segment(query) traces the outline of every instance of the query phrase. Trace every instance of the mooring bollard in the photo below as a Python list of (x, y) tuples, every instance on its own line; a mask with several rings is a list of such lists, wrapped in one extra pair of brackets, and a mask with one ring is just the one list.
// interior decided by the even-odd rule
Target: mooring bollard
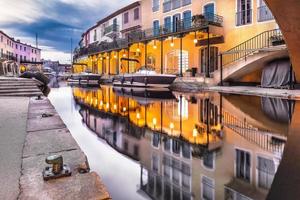
[(52, 179), (54, 179), (64, 177), (71, 176), (71, 172), (70, 167), (66, 164), (63, 163), (63, 157), (60, 155), (53, 155), (48, 157), (47, 157), (45, 161), (48, 164), (52, 164), (52, 166), (51, 167), (47, 166), (43, 171), (43, 179), (46, 181)]

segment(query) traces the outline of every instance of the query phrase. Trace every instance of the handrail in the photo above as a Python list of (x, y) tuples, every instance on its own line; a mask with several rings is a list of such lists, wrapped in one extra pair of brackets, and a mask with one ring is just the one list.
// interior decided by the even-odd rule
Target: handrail
[(276, 45), (276, 42), (283, 43), (284, 43), (284, 39), (280, 29), (275, 29), (271, 30), (265, 31), (251, 38), (232, 48), (223, 53), (221, 53), (222, 57), (222, 61), (221, 66), (225, 66), (243, 58), (244, 59), (245, 59), (250, 55), (260, 49), (267, 48), (271, 47)]

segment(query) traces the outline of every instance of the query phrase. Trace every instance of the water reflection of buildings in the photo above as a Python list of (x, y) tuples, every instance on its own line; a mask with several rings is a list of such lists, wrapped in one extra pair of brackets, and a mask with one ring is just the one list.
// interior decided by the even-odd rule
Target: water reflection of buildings
[[(142, 105), (133, 97), (116, 95), (111, 87), (102, 87), (102, 89), (92, 91), (75, 88), (73, 92), (76, 101), (80, 106), (80, 110), (84, 123), (100, 137), (104, 139), (114, 148), (121, 153), (139, 161), (141, 166), (140, 187), (139, 191), (144, 192), (153, 199), (265, 199), (270, 188), (276, 171), (281, 158), (286, 139), (286, 133), (288, 122), (279, 122), (280, 126), (270, 127), (277, 120), (268, 118), (267, 112), (282, 110), (280, 114), (291, 113), (293, 105), (289, 103), (281, 102), (281, 108), (275, 107), (259, 111), (255, 120), (246, 110), (239, 107), (239, 103), (229, 97), (223, 97), (215, 93), (205, 93), (194, 96), (175, 94), (176, 98), (162, 101), (146, 100)], [(259, 97), (249, 101), (255, 102), (260, 101)], [(261, 109), (265, 105), (261, 102)], [(261, 120), (266, 125), (260, 124)], [(241, 105), (246, 103), (240, 101)]]

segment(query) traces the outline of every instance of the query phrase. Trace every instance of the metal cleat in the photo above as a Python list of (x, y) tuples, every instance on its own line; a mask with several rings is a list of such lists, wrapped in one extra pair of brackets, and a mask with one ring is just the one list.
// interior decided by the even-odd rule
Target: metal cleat
[(47, 157), (45, 161), (48, 164), (52, 164), (52, 166), (51, 167), (47, 166), (43, 171), (43, 179), (46, 181), (63, 177), (71, 176), (71, 172), (70, 168), (67, 164), (63, 164), (63, 157), (60, 155), (53, 155), (48, 157)]

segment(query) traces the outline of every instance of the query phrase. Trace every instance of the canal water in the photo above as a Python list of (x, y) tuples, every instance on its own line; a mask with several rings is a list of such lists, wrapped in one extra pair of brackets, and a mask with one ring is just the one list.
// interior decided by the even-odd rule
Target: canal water
[(127, 200), (146, 199), (180, 199), (184, 200), (197, 199), (266, 199), (282, 157), (295, 107), (295, 102), (282, 99), (275, 99), (263, 97), (232, 95), (222, 95), (218, 93), (206, 92), (194, 94), (185, 94), (168, 91), (114, 88), (110, 86), (103, 86), (99, 88), (83, 88), (66, 86), (51, 89), (49, 98), (68, 127), (77, 142), (87, 156), (92, 170), (97, 172), (108, 189), (113, 199)]

